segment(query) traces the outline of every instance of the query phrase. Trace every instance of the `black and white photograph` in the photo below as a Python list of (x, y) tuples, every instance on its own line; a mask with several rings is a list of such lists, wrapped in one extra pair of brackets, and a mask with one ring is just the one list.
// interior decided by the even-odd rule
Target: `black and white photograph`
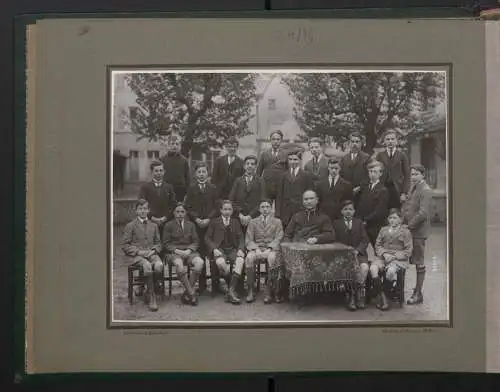
[(227, 325), (271, 326), (282, 325), (363, 326), (450, 325), (450, 178), (449, 69), (445, 67), (359, 68), (285, 69), (196, 69), (110, 68), (109, 73), (109, 251), (108, 268), (110, 325), (131, 326)]

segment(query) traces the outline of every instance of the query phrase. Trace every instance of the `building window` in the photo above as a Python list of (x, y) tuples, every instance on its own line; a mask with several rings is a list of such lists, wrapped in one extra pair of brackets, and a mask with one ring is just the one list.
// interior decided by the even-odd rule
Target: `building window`
[(156, 150), (148, 150), (147, 153), (148, 159), (153, 160), (159, 160), (160, 156), (160, 152)]
[(138, 158), (139, 156), (139, 152), (136, 150), (130, 150), (129, 154), (130, 158)]
[(268, 109), (271, 110), (276, 110), (276, 99), (268, 99)]

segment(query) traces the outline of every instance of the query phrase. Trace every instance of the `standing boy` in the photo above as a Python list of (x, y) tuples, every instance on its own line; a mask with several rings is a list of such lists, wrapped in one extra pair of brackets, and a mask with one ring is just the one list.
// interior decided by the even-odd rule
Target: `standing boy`
[(341, 206), (341, 213), (342, 217), (333, 222), (333, 227), (335, 234), (335, 241), (354, 248), (355, 253), (359, 264), (359, 272), (357, 278), (357, 286), (355, 292), (350, 293), (348, 304), (348, 309), (352, 311), (365, 308), (365, 285), (369, 270), (367, 249), (369, 241), (363, 221), (358, 218), (354, 217), (355, 213), (355, 205), (353, 201), (349, 200), (345, 200)]
[(204, 162), (198, 162), (195, 167), (195, 182), (188, 187), (185, 205), (187, 212), (189, 218), (195, 223), (198, 236), (200, 243), (200, 254), (204, 257), (209, 256), (204, 241), (206, 230), (212, 218), (216, 216), (218, 212), (217, 197), (217, 191), (215, 186), (208, 181), (208, 165)]
[(317, 188), (320, 204), (320, 210), (328, 216), (332, 222), (341, 217), (341, 203), (346, 200), (352, 200), (353, 196), (353, 190), (351, 184), (340, 177), (339, 173), (340, 171), (340, 161), (336, 158), (330, 158), (328, 161), (328, 175), (317, 184)]
[(150, 220), (157, 224), (159, 228), (160, 234), (162, 234), (164, 225), (166, 222), (172, 218), (173, 210), (176, 204), (176, 196), (172, 185), (165, 182), (164, 179), (164, 168), (162, 163), (158, 161), (155, 161), (150, 164), (150, 168), (152, 175), (152, 181), (146, 183), (141, 186), (138, 198), (147, 200), (150, 211), (149, 216)]
[[(240, 299), (238, 296), (236, 288), (242, 276), (244, 264), (244, 250), (245, 246), (244, 239), (240, 224), (238, 220), (232, 217), (233, 213), (233, 207), (231, 201), (225, 199), (221, 204), (221, 215), (211, 220), (206, 233), (205, 240), (209, 253), (213, 255), (220, 279), (220, 282), (223, 286), (230, 277), (229, 290), (226, 297), (229, 302), (233, 304), (240, 304)], [(231, 264), (234, 268), (231, 276), (230, 269)]]
[(362, 185), (368, 182), (368, 174), (367, 165), (369, 161), (369, 155), (361, 150), (362, 144), (362, 138), (361, 134), (357, 132), (352, 132), (349, 137), (349, 152), (342, 157), (340, 175), (343, 179), (349, 182), (353, 187), (353, 192), (356, 202)]
[(125, 255), (133, 258), (133, 262), (141, 267), (146, 281), (146, 300), (149, 304), (149, 309), (153, 311), (158, 311), (155, 289), (158, 284), (163, 278), (163, 264), (159, 255), (161, 248), (161, 244), (159, 230), (157, 224), (148, 219), (149, 209), (147, 200), (139, 199), (135, 205), (136, 213), (137, 217), (125, 226), (122, 242), (122, 248)]
[[(263, 199), (259, 204), (260, 210), (260, 216), (251, 220), (247, 229), (245, 243), (248, 251), (246, 261), (246, 270), (248, 290), (247, 302), (252, 302), (255, 300), (254, 293), (255, 270), (260, 267), (260, 261), (265, 260), (268, 264), (268, 271), (270, 271), (275, 267), (276, 259), (276, 254), (284, 234), (282, 224), (280, 220), (271, 215), (271, 210), (272, 206), (270, 200)], [(266, 285), (266, 291), (264, 301), (265, 305), (273, 302), (276, 288), (276, 277), (268, 276), (268, 281)]]
[(265, 198), (265, 187), (264, 180), (260, 177), (256, 176), (257, 157), (253, 155), (245, 157), (244, 166), (245, 174), (241, 177), (237, 178), (229, 195), (229, 200), (232, 201), (234, 208), (234, 215), (239, 218), (243, 231), (244, 235), (247, 227), (251, 220), (260, 214), (259, 207), (260, 201)]
[(190, 183), (190, 169), (188, 160), (180, 154), (181, 146), (181, 138), (175, 135), (170, 135), (167, 139), (167, 154), (161, 159), (165, 170), (164, 177), (164, 181), (172, 185), (173, 186), (177, 202), (183, 202), (187, 188)]
[(411, 297), (406, 301), (410, 305), (419, 304), (423, 303), (423, 298), (422, 289), (425, 276), (425, 267), (424, 258), (426, 241), (430, 224), (430, 217), (432, 198), (432, 191), (425, 181), (425, 167), (422, 165), (412, 165), (411, 170), (411, 188), (408, 196), (408, 200), (403, 205), (402, 213), (405, 223), (412, 234), (413, 242), (412, 252), (410, 262), (416, 266), (416, 286)]
[(301, 151), (292, 151), (288, 153), (287, 163), (288, 161), (288, 170), (281, 175), (278, 185), (275, 212), (276, 217), (280, 218), (285, 228), (294, 214), (302, 209), (302, 198), (305, 191), (310, 189), (314, 189), (313, 173), (302, 170), (300, 166), (302, 155)]
[(396, 130), (390, 130), (385, 133), (384, 140), (385, 150), (380, 152), (375, 155), (375, 159), (383, 163), (384, 167), (384, 172), (381, 181), (386, 187), (389, 193), (388, 208), (401, 208), (401, 203), (404, 203), (410, 186), (410, 173), (409, 160), (407, 156), (404, 152), (397, 149), (398, 137)]
[(304, 170), (313, 173), (315, 181), (320, 181), (328, 176), (328, 158), (325, 157), (323, 153), (323, 147), (321, 139), (317, 138), (313, 138), (309, 140), (308, 144), (312, 157), (304, 166)]
[(236, 154), (239, 144), (238, 139), (232, 137), (225, 140), (224, 144), (227, 154), (216, 159), (214, 163), (214, 169), (212, 181), (216, 187), (218, 192), (218, 196), (220, 200), (228, 199), (232, 186), (237, 178), (243, 175), (244, 171), (243, 166), (243, 160), (238, 156)]
[(380, 180), (382, 174), (383, 168), (381, 163), (377, 161), (373, 161), (367, 165), (368, 171), (369, 183), (362, 185), (360, 191), (359, 200), (356, 212), (356, 216), (363, 221), (369, 238), (373, 248), (375, 248), (376, 239), (381, 228), (385, 225), (388, 212), (388, 206), (389, 194), (386, 188)]
[(277, 184), (279, 177), (283, 170), (278, 164), (282, 158), (281, 144), (283, 140), (283, 133), (279, 130), (277, 130), (272, 132), (270, 136), (271, 144), (271, 149), (265, 151), (260, 155), (257, 170), (257, 175), (261, 176), (265, 180), (267, 197), (271, 199), (274, 202), (276, 198), (277, 188)]
[[(181, 297), (182, 302), (186, 304), (197, 305), (197, 299), (194, 287), (204, 267), (204, 263), (198, 252), (199, 245), (199, 241), (195, 227), (193, 223), (185, 218), (186, 214), (186, 210), (183, 204), (179, 202), (174, 211), (174, 219), (168, 222), (164, 228), (163, 241), (163, 245), (167, 253), (167, 261), (175, 267), (178, 278), (186, 290)], [(191, 268), (190, 275), (188, 278), (188, 271), (187, 267)]]

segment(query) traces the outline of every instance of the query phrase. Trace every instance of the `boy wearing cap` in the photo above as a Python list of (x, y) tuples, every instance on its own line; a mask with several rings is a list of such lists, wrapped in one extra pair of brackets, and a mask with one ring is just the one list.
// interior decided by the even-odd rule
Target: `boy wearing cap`
[(236, 179), (244, 174), (243, 161), (236, 153), (239, 146), (238, 139), (231, 137), (225, 140), (224, 144), (227, 154), (216, 159), (214, 165), (212, 183), (216, 186), (218, 193), (218, 198), (222, 200), (228, 199), (232, 187)]
[(413, 247), (410, 262), (416, 266), (416, 284), (412, 296), (408, 299), (407, 304), (412, 305), (423, 303), (423, 298), (422, 289), (425, 276), (425, 269), (424, 258), (426, 241), (430, 224), (430, 215), (432, 199), (432, 190), (425, 181), (425, 167), (419, 164), (411, 166), (411, 187), (407, 199), (402, 208), (403, 222), (408, 226), (413, 238)]

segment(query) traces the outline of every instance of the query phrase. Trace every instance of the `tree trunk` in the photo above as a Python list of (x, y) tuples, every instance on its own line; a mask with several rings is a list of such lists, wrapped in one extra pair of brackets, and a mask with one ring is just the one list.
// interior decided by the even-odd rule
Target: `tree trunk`
[(190, 124), (188, 124), (185, 131), (183, 141), (181, 147), (181, 154), (183, 155), (187, 158), (189, 158), (190, 152), (192, 148), (194, 141), (194, 136), (195, 130), (194, 125)]
[(366, 140), (366, 144), (364, 150), (368, 154), (372, 155), (375, 147), (376, 147), (377, 143), (377, 136), (376, 131), (375, 122), (371, 121), (369, 121), (364, 124), (364, 133)]

